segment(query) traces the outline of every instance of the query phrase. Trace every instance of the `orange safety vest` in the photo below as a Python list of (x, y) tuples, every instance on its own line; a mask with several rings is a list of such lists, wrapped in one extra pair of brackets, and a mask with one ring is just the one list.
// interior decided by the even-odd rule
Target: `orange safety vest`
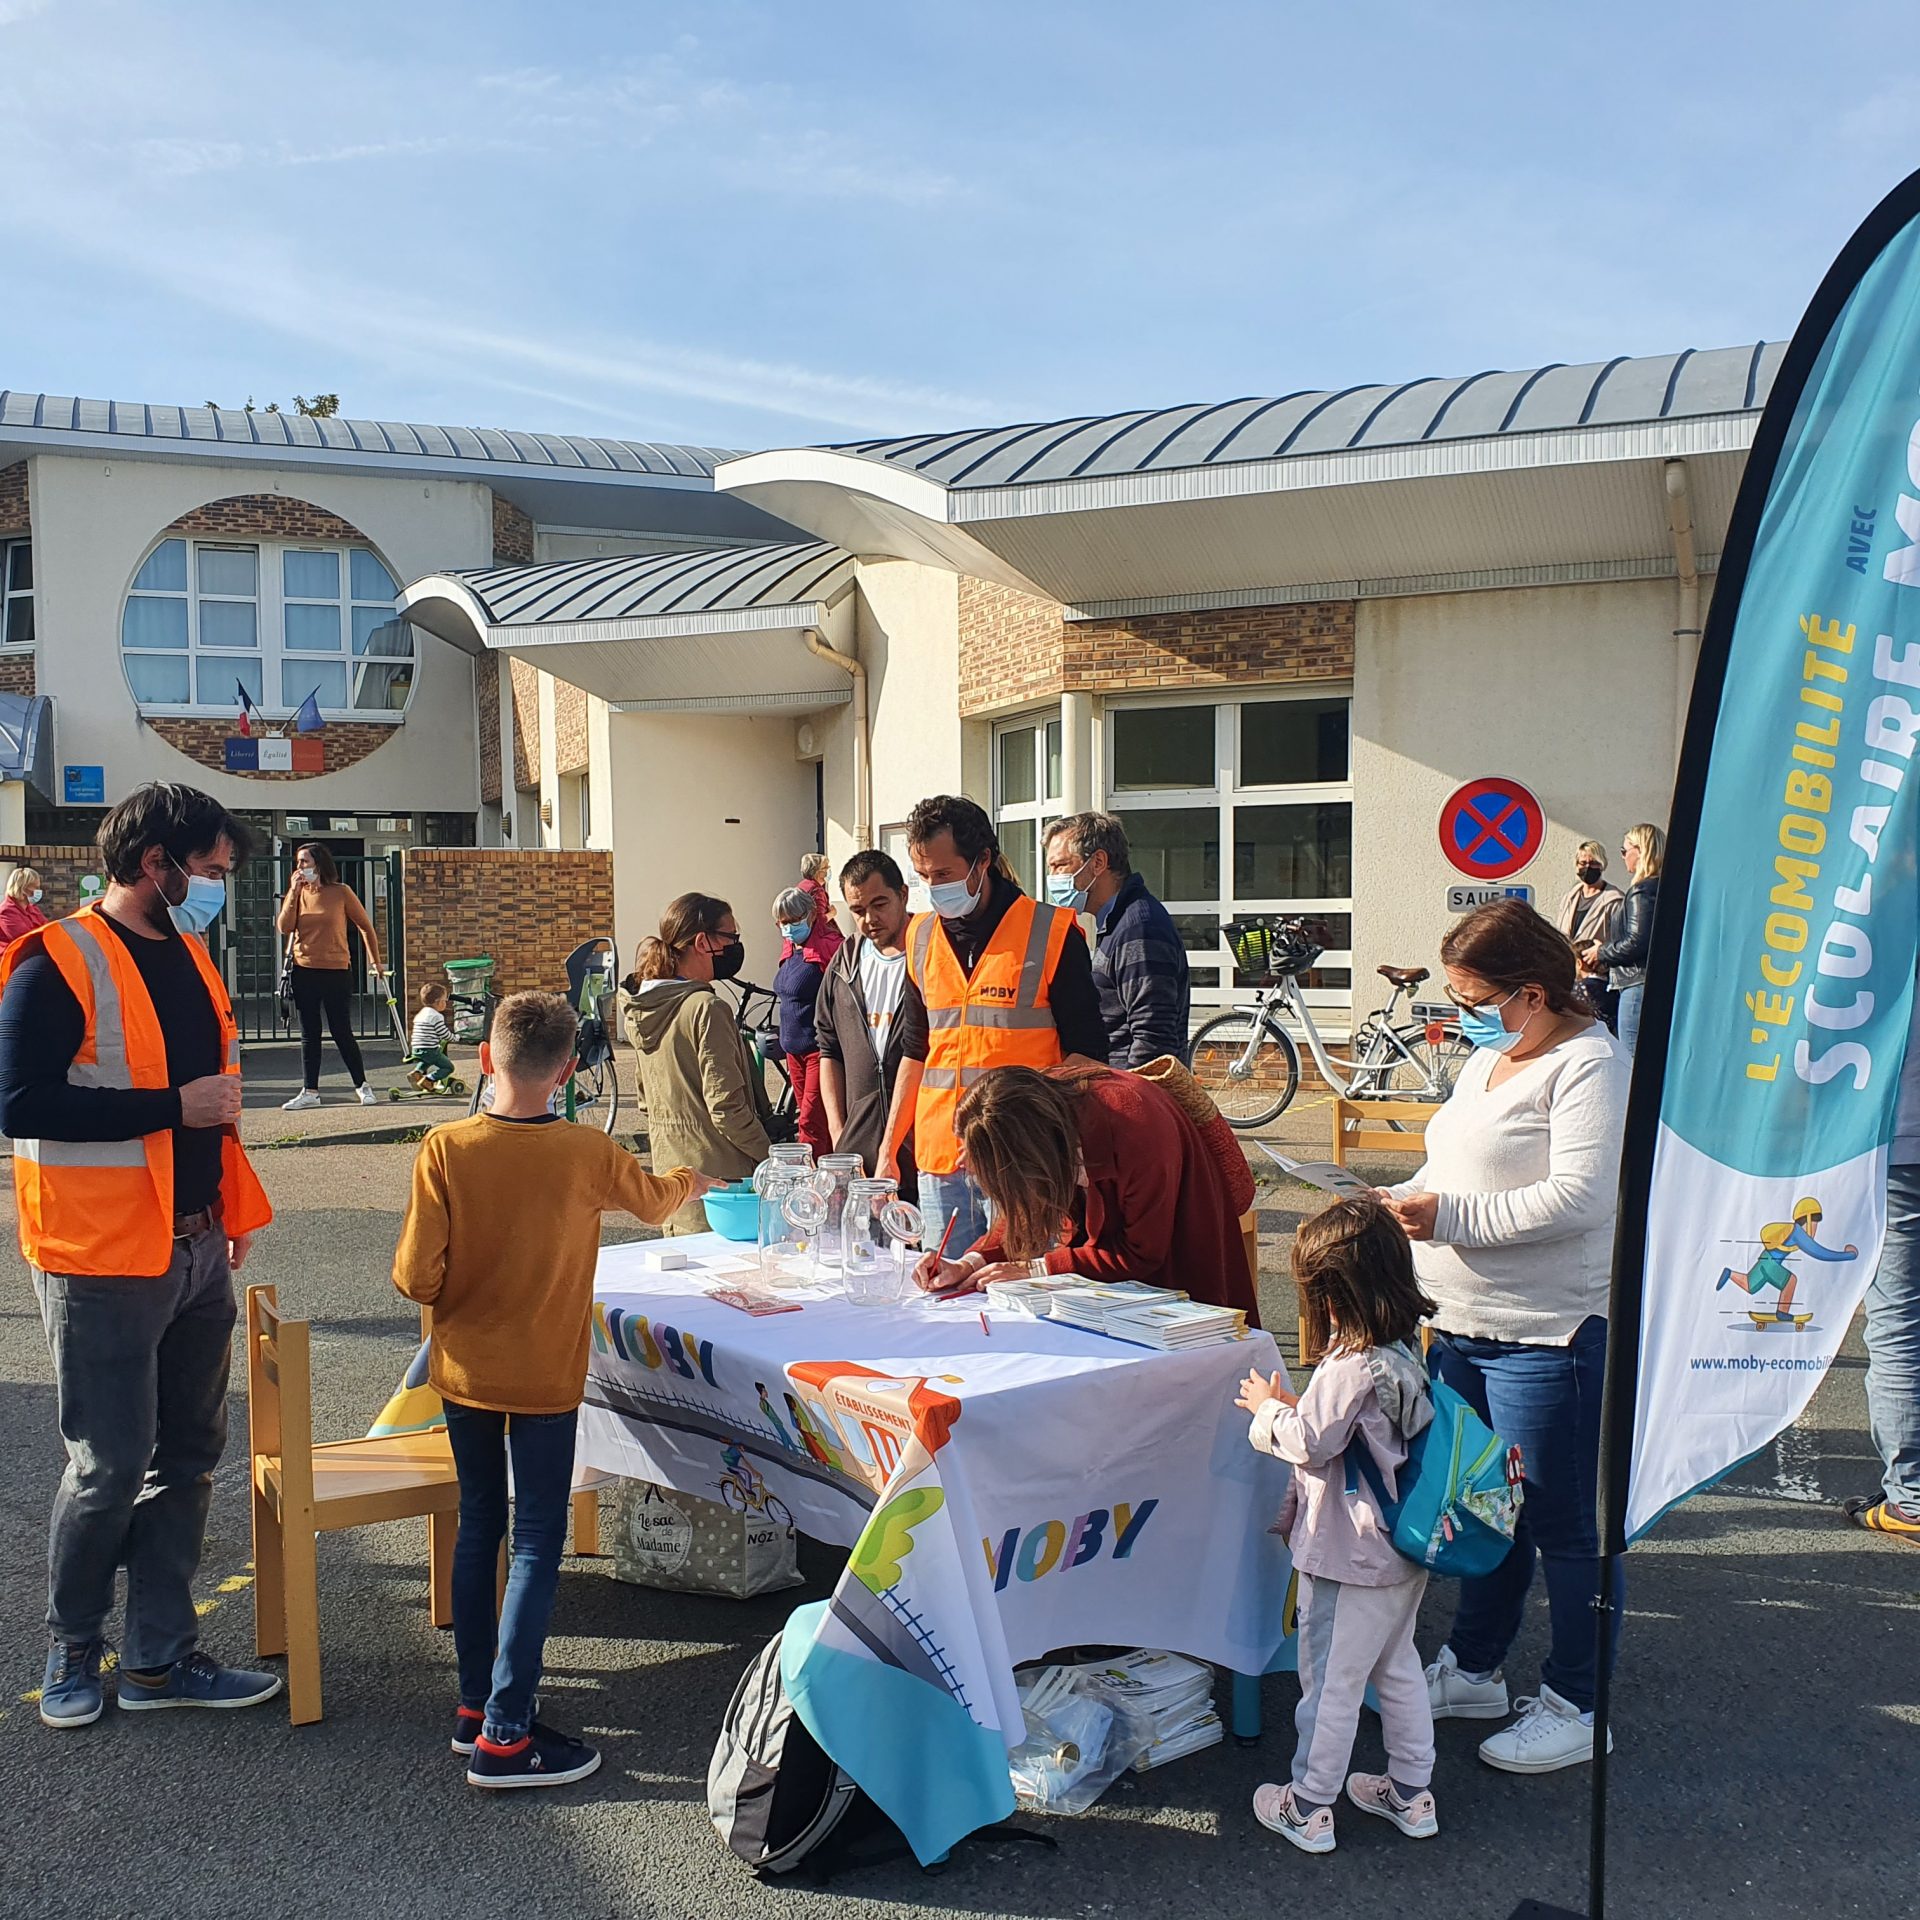
[(957, 1169), (962, 1151), (955, 1121), (961, 1094), (992, 1068), (1018, 1064), (1044, 1070), (1064, 1057), (1050, 1006), (1050, 989), (1064, 945), (1076, 922), (1073, 913), (1021, 894), (1002, 917), (969, 979), (959, 962), (935, 913), (914, 915), (906, 936), (910, 976), (924, 1003), (928, 1022), (928, 1052), (915, 1111), (914, 1158), (921, 1171), (943, 1175)]
[[(166, 1273), (173, 1257), (173, 1137), (170, 1129), (123, 1141), (85, 1142), (16, 1139), (12, 1146), (21, 1254), (37, 1269), (68, 1275), (156, 1277)], [(0, 990), (29, 953), (46, 951), (85, 1014), (83, 1041), (68, 1069), (69, 1085), (93, 1088), (161, 1088), (169, 1085), (165, 1042), (150, 995), (121, 939), (101, 924), (97, 908), (90, 906), (20, 937), (0, 961)], [(224, 1129), (218, 1214), (229, 1237), (255, 1231), (271, 1221), (272, 1209), (232, 1126)], [(186, 939), (217, 1013), (223, 1038), (223, 1073), (240, 1073), (237, 1027), (224, 983), (199, 938)]]

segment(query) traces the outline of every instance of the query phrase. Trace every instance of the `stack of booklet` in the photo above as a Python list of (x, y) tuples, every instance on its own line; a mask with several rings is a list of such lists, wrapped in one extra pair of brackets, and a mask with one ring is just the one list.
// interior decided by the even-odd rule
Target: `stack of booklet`
[(1246, 1331), (1243, 1311), (1195, 1302), (1176, 1292), (1132, 1282), (1075, 1286), (1054, 1291), (1049, 1302), (1049, 1318), (1139, 1345), (1170, 1351), (1242, 1339)]
[(1151, 1727), (1152, 1743), (1132, 1763), (1134, 1771), (1146, 1771), (1193, 1752), (1222, 1742), (1225, 1728), (1213, 1708), (1214, 1671), (1208, 1664), (1159, 1650), (1136, 1650), (1081, 1669), (1080, 1691)]
[(1125, 1312), (1185, 1298), (1174, 1291), (1137, 1282), (1096, 1283), (1077, 1279), (1075, 1283), (1052, 1291), (1048, 1309), (1049, 1318), (1096, 1332), (1110, 1332), (1110, 1318)]
[(1030, 1318), (1040, 1319), (1049, 1317), (1050, 1302), (1055, 1295), (1064, 1290), (1083, 1287), (1086, 1283), (1077, 1276), (1059, 1276), (1046, 1278), (990, 1282), (983, 1290), (990, 1305)]

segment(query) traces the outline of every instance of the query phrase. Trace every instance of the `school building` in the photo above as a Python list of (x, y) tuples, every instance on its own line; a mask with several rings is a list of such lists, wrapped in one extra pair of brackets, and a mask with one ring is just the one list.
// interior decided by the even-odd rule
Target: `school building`
[(822, 843), (836, 862), (866, 843), (903, 853), (904, 815), (924, 793), (963, 789), (991, 807), (1012, 862), (1031, 885), (1047, 820), (1092, 805), (1124, 814), (1138, 866), (1187, 934), (1200, 1010), (1232, 996), (1221, 926), (1243, 913), (1313, 913), (1332, 933), (1314, 995), (1331, 1032), (1375, 1002), (1378, 964), (1432, 964), (1463, 875), (1441, 853), (1441, 810), (1462, 785), (1496, 777), (1530, 788), (1546, 820), (1538, 856), (1511, 877), (1551, 911), (1579, 840), (1665, 817), (1701, 622), (1743, 464), (1782, 349), (1761, 345), (738, 455), (714, 462), (710, 502), (763, 517), (695, 550), (493, 552), (492, 562), (409, 570), (396, 609), (436, 647), (474, 662), (479, 830), (508, 844), (611, 847), (621, 949), (628, 953), (672, 894), (695, 887), (730, 898), (748, 935), (747, 973), (769, 968), (776, 943), (766, 908), (803, 851)]

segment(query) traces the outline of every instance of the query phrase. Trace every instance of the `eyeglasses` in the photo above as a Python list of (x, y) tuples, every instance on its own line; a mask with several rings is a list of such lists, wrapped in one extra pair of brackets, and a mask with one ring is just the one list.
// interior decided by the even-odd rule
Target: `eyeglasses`
[(1464, 1000), (1448, 989), (1445, 997), (1462, 1013), (1475, 1013), (1485, 1010), (1498, 1010), (1512, 1000), (1523, 989), (1515, 988), (1501, 997), (1476, 1001)]

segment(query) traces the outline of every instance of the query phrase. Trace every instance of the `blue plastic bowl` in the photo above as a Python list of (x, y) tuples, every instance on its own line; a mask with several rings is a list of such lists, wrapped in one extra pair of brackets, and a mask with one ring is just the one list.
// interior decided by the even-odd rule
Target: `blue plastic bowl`
[(727, 1240), (746, 1242), (756, 1241), (758, 1234), (758, 1198), (749, 1181), (737, 1185), (711, 1190), (703, 1198), (703, 1205), (710, 1227)]

